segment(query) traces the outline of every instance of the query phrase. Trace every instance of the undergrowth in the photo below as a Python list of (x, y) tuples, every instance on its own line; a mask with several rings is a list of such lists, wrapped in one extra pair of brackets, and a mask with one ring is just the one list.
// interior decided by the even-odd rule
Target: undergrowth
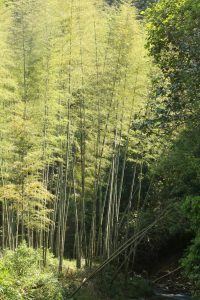
[(42, 258), (42, 249), (36, 250), (28, 247), (24, 241), (15, 251), (7, 250), (3, 252), (0, 262), (0, 300), (30, 300), (34, 299), (41, 300), (63, 300), (63, 290), (55, 271), (55, 260), (50, 253), (48, 253), (47, 260), (47, 266), (43, 269)]
[[(0, 262), (0, 300), (62, 300), (69, 299), (70, 295), (76, 290), (82, 280), (88, 276), (91, 272), (91, 270), (83, 269), (77, 270), (73, 261), (65, 261), (62, 275), (57, 273), (58, 267), (58, 260), (52, 256), (48, 251), (46, 267), (43, 267), (42, 253), (42, 249), (36, 250), (27, 246), (27, 245), (24, 241), (15, 251), (5, 250), (2, 254)], [(115, 278), (115, 267), (109, 266), (99, 274), (90, 282), (85, 285), (71, 300), (107, 300), (114, 299), (119, 300), (131, 298), (139, 298), (145, 296), (151, 295), (152, 290), (148, 282), (139, 277), (129, 278), (128, 279), (121, 273)]]

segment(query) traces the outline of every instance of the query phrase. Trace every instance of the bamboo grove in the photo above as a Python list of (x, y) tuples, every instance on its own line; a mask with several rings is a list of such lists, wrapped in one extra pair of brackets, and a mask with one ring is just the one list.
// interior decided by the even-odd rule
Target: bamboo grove
[[(96, 257), (109, 257), (119, 245), (122, 231), (128, 237), (130, 219), (140, 210), (143, 161), (147, 148), (144, 137), (140, 136), (136, 122), (139, 116), (143, 117), (148, 113), (147, 94), (149, 78), (148, 74), (149, 66), (145, 48), (145, 36), (141, 25), (136, 16), (136, 12), (129, 2), (125, 2), (119, 7), (109, 7), (101, 0), (10, 0), (1, 2), (0, 17), (0, 140), (0, 204), (1, 248), (15, 249), (23, 239), (30, 246), (43, 248), (44, 264), (47, 249), (51, 249), (59, 259), (59, 270), (62, 272), (63, 256), (76, 257), (77, 267), (81, 267), (82, 259), (90, 266)], [(126, 168), (127, 163), (132, 165), (131, 185), (124, 198), (124, 188)], [(136, 233), (139, 225), (136, 220), (135, 225)]]

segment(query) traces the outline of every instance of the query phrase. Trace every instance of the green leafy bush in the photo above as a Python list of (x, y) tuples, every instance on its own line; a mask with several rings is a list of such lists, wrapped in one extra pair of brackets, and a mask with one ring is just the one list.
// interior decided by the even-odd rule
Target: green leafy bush
[(190, 221), (191, 228), (197, 233), (200, 227), (200, 196), (195, 196), (195, 197), (190, 196), (186, 198), (183, 205), (183, 209), (187, 216)]
[(181, 262), (184, 269), (184, 272), (186, 276), (194, 285), (194, 295), (198, 297), (199, 300), (200, 294), (200, 234), (199, 230), (200, 226), (200, 196), (196, 196), (194, 197), (190, 196), (188, 197), (187, 197), (183, 205), (183, 209), (186, 214), (186, 215), (190, 221), (190, 225), (195, 235), (195, 237), (192, 242), (191, 246), (188, 248), (186, 253), (184, 257)]
[(97, 285), (99, 288), (101, 293), (113, 299), (117, 299), (119, 300), (133, 298), (138, 298), (152, 295), (152, 288), (149, 282), (141, 277), (136, 277), (138, 276), (132, 277), (126, 276), (122, 273), (116, 274), (114, 267), (108, 266), (104, 271), (97, 279)]
[(199, 300), (200, 294), (200, 233), (193, 241), (191, 246), (189, 247), (185, 256), (181, 261), (182, 265), (184, 269), (184, 273), (187, 278), (194, 284), (194, 295), (198, 297)]
[(60, 284), (57, 278), (57, 274), (52, 271), (52, 266), (49, 265), (49, 261), (52, 261), (52, 256), (48, 255), (47, 263), (48, 262), (46, 269), (42, 267), (42, 253), (41, 249), (35, 250), (27, 246), (24, 241), (15, 251), (7, 250), (3, 255), (0, 265), (0, 300), (27, 300), (31, 299), (40, 300), (63, 300), (61, 284)]
[(13, 276), (17, 276), (22, 277), (32, 275), (33, 270), (38, 267), (39, 260), (40, 260), (40, 253), (32, 248), (28, 248), (25, 242), (22, 242), (18, 248), (15, 251), (7, 250), (4, 255), (3, 262), (4, 266)]

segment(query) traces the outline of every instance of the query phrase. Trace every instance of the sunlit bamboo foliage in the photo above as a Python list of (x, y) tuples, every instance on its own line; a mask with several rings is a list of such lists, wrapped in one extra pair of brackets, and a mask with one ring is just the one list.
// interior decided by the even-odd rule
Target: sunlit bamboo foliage
[[(1, 247), (15, 248), (21, 240), (25, 239), (35, 247), (43, 246), (45, 263), (46, 249), (50, 247), (59, 258), (59, 270), (62, 271), (63, 256), (67, 253), (76, 257), (77, 267), (81, 267), (82, 258), (86, 258), (86, 263), (91, 265), (95, 257), (104, 255), (108, 257), (118, 246), (122, 218), (129, 222), (129, 212), (132, 208), (133, 191), (137, 194), (139, 210), (141, 181), (137, 179), (137, 187), (135, 191), (135, 180), (136, 172), (142, 173), (142, 159), (133, 159), (134, 170), (130, 196), (126, 204), (121, 205), (126, 164), (131, 159), (130, 144), (138, 153), (138, 136), (133, 126), (136, 115), (145, 116), (149, 64), (144, 46), (145, 36), (141, 25), (136, 17), (136, 12), (128, 1), (116, 8), (109, 8), (102, 0), (51, 0), (5, 1), (0, 17), (0, 70), (1, 76), (0, 91), (1, 109), (0, 113), (1, 141), (0, 149), (1, 153)], [(128, 204), (128, 210), (122, 211)]]

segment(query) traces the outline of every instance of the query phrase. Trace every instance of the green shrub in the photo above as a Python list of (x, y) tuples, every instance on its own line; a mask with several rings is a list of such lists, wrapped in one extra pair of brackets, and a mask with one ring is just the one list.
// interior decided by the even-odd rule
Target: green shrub
[(23, 277), (31, 275), (34, 270), (34, 268), (38, 268), (38, 264), (40, 257), (39, 253), (35, 250), (32, 248), (27, 247), (26, 243), (22, 242), (18, 248), (14, 251), (8, 250), (5, 252), (3, 260), (4, 266), (9, 272), (15, 276)]
[(194, 295), (198, 297), (199, 300), (200, 296), (200, 234), (196, 236), (196, 237), (193, 241), (191, 246), (188, 249), (184, 257), (181, 261), (182, 265), (184, 269), (184, 273), (187, 278), (194, 284)]
[(191, 246), (188, 248), (184, 257), (181, 261), (184, 271), (185, 276), (193, 283), (194, 287), (194, 295), (198, 297), (199, 300), (200, 296), (200, 230), (199, 232), (200, 224), (200, 199), (199, 195), (194, 197), (190, 196), (191, 197), (187, 197), (183, 205), (183, 209), (190, 222), (191, 229), (193, 230), (195, 237), (192, 242)]
[(190, 221), (190, 224), (192, 229), (195, 233), (198, 232), (198, 231), (200, 227), (200, 196), (188, 196), (184, 202), (183, 207), (183, 209), (186, 215)]
[(97, 279), (96, 283), (100, 290), (102, 294), (111, 298), (114, 299), (122, 300), (123, 299), (138, 298), (152, 295), (152, 287), (151, 287), (149, 282), (141, 277), (128, 277), (126, 278), (124, 274), (120, 272), (116, 277), (115, 275), (115, 271), (114, 267), (107, 267)]
[(55, 263), (52, 263), (53, 258), (48, 253), (48, 262), (52, 261), (50, 265), (49, 262), (46, 268), (42, 268), (42, 253), (41, 249), (35, 250), (27, 246), (24, 241), (15, 251), (7, 250), (4, 253), (0, 265), (0, 300), (29, 300), (33, 299), (38, 300), (63, 300), (61, 284), (58, 280), (57, 275), (53, 270)]
[(20, 293), (15, 287), (15, 282), (14, 280), (7, 270), (4, 269), (2, 265), (0, 267), (0, 299), (3, 300), (19, 300), (23, 299), (21, 294)]
[(88, 286), (81, 289), (80, 292), (77, 293), (72, 300), (95, 300), (93, 299), (98, 300), (104, 300), (107, 298), (103, 297), (103, 299), (101, 294), (100, 296), (100, 294), (97, 287), (96, 287), (91, 284), (88, 285)]

